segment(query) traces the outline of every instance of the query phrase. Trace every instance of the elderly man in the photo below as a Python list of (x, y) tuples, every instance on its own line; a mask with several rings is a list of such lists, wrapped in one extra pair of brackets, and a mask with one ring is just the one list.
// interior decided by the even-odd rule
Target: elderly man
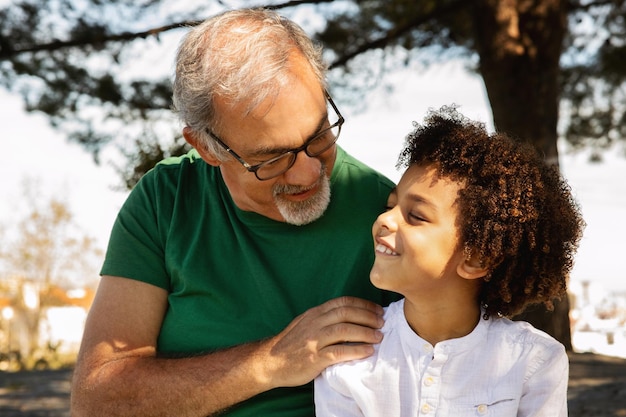
[(314, 416), (311, 380), (330, 364), (371, 356), (374, 344), (381, 341), (382, 309), (394, 296), (376, 289), (367, 280), (374, 256), (370, 235), (372, 222), (383, 209), (393, 183), (356, 160), (336, 145), (344, 120), (327, 91), (321, 53), (297, 24), (265, 10), (238, 10), (215, 16), (187, 33), (178, 51), (173, 102), (184, 124), (183, 135), (195, 150), (183, 157), (163, 161), (147, 174), (131, 193), (114, 224), (97, 295), (87, 321), (72, 388), (72, 416), (205, 416), (218, 413), (235, 416)]

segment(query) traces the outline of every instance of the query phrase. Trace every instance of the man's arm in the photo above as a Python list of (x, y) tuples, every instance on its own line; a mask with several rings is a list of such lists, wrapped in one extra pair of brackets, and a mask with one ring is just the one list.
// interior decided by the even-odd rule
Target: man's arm
[[(242, 345), (201, 356), (176, 359), (157, 358), (156, 343), (167, 306), (167, 294), (165, 290), (139, 281), (116, 277), (103, 277), (88, 317), (72, 384), (72, 417), (122, 416), (207, 416), (218, 412), (258, 394), (277, 387), (302, 385), (312, 380), (327, 366), (339, 362), (367, 357), (373, 353), (372, 344), (381, 341), (382, 308), (368, 301), (347, 297), (338, 298), (311, 309), (294, 319), (286, 329), (272, 338)], [(343, 342), (363, 342), (359, 345), (341, 344)]]

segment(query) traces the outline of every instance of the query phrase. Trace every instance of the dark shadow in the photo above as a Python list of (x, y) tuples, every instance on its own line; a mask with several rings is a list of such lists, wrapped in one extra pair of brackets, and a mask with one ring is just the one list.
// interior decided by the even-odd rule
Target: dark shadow
[(626, 417), (626, 359), (612, 357), (587, 353), (571, 353), (570, 358), (570, 372), (568, 396), (569, 417)]
[(73, 370), (69, 369), (59, 370), (25, 371), (17, 372), (0, 372), (0, 416), (5, 417), (69, 417), (70, 385)]

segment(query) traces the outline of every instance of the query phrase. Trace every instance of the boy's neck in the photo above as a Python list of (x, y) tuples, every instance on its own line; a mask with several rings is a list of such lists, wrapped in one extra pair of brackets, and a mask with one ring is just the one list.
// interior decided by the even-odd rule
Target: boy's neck
[(481, 315), (481, 311), (479, 305), (474, 301), (463, 302), (462, 300), (455, 300), (455, 302), (441, 303), (436, 302), (431, 303), (421, 300), (417, 303), (413, 302), (409, 299), (405, 297), (404, 306), (404, 312), (407, 322), (414, 332), (433, 346), (442, 341), (463, 337), (471, 333), (479, 322)]

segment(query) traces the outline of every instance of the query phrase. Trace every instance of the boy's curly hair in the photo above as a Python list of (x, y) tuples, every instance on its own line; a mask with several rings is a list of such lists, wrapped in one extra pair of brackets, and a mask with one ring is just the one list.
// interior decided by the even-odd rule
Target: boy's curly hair
[(567, 277), (573, 265), (573, 258), (585, 225), (578, 206), (572, 197), (570, 188), (560, 175), (557, 167), (547, 165), (532, 146), (515, 140), (502, 133), (488, 134), (483, 123), (471, 121), (458, 113), (455, 106), (444, 106), (438, 112), (430, 110), (423, 126), (414, 122), (415, 130), (407, 136), (405, 149), (399, 154), (398, 167), (415, 165), (436, 167), (439, 175), (465, 184), (457, 197), (458, 223), (460, 234), (459, 249), (474, 254), (489, 271), (483, 282), (479, 300), (487, 315), (512, 316), (521, 312), (529, 304), (544, 303), (549, 310), (553, 308), (552, 301), (565, 294)]

